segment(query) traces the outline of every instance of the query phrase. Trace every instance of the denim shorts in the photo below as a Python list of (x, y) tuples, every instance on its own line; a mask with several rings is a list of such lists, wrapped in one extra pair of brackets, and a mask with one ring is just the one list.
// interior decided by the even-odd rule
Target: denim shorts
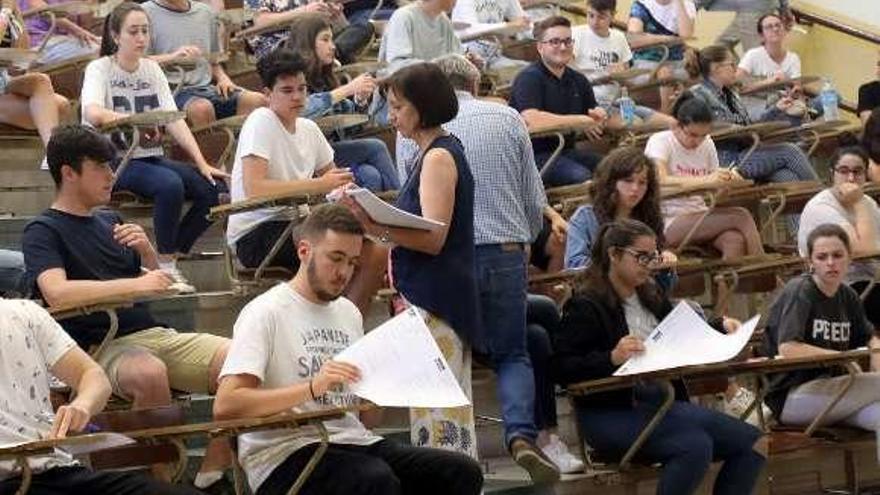
[(175, 102), (180, 110), (185, 110), (187, 103), (194, 98), (202, 98), (210, 101), (214, 109), (216, 119), (222, 119), (236, 115), (238, 100), (242, 90), (236, 90), (230, 93), (228, 97), (224, 99), (218, 92), (216, 86), (212, 85), (206, 85), (204, 86), (195, 86), (183, 88), (175, 97)]

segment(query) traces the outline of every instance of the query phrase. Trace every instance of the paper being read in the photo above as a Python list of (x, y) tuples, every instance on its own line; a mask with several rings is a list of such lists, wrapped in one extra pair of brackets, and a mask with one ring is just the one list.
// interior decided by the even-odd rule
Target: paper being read
[(358, 367), (361, 373), (361, 379), (349, 387), (353, 393), (380, 406), (397, 407), (456, 407), (469, 405), (470, 401), (462, 390), (432, 336), (420, 313), (414, 308), (410, 308), (376, 328), (334, 357), (335, 360), (347, 362)]
[(389, 226), (422, 230), (435, 230), (444, 226), (444, 223), (415, 215), (400, 209), (386, 202), (368, 190), (360, 187), (349, 187), (344, 192), (339, 188), (326, 195), (328, 201), (338, 201), (344, 194), (351, 197), (363, 208), (373, 221), (379, 224)]
[(615, 371), (614, 376), (623, 376), (692, 365), (707, 364), (727, 361), (738, 355), (748, 342), (758, 323), (759, 316), (755, 316), (746, 322), (733, 334), (723, 334), (713, 329), (686, 302), (681, 301), (649, 335), (644, 342), (645, 350), (642, 354), (632, 357)]

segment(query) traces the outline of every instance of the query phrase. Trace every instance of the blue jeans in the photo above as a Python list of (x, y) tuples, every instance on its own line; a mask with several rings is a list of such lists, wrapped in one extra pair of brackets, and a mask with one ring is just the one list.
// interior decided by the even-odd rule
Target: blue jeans
[(24, 278), (25, 270), (24, 256), (21, 252), (12, 250), (0, 249), (0, 294), (23, 296), (27, 296), (26, 286)]
[(239, 98), (242, 92), (241, 90), (236, 90), (229, 93), (228, 97), (224, 98), (217, 90), (216, 86), (212, 85), (204, 86), (193, 86), (182, 88), (174, 98), (178, 108), (182, 110), (186, 110), (186, 106), (194, 99), (204, 99), (210, 102), (214, 109), (216, 119), (224, 119), (236, 115), (237, 111)]
[[(216, 186), (211, 184), (191, 165), (157, 156), (144, 158), (132, 159), (114, 186), (114, 190), (122, 190), (129, 191), (152, 201), (154, 212), (153, 220), (157, 246), (159, 254), (187, 253), (201, 234), (210, 226), (211, 222), (207, 218), (210, 208), (218, 204), (218, 193), (227, 191), (225, 183), (219, 180)], [(184, 200), (192, 200), (192, 206), (181, 219)]]
[[(723, 465), (714, 483), (713, 495), (736, 495), (751, 494), (767, 459), (753, 449), (755, 443), (763, 434), (760, 430), (731, 416), (686, 402), (676, 401), (638, 452), (636, 459), (652, 463), (659, 462), (663, 467), (657, 490), (658, 495), (687, 495), (696, 491), (713, 461), (722, 461)], [(632, 408), (596, 408), (577, 406), (576, 411), (578, 420), (587, 442), (597, 451), (620, 457), (633, 442), (657, 409), (661, 399), (656, 385), (637, 388), (636, 405)]]
[[(591, 151), (570, 148), (562, 151), (550, 168), (543, 176), (544, 185), (552, 187), (582, 183), (591, 178), (602, 157)], [(538, 167), (542, 168), (551, 155), (552, 151), (535, 153), (535, 160)]]
[[(371, 20), (370, 15), (374, 9), (361, 9), (363, 10), (358, 10), (351, 13), (346, 16), (350, 24), (362, 24)], [(378, 10), (372, 18), (374, 20), (388, 20), (394, 12), (395, 8), (387, 8), (383, 7)]]
[(501, 404), (507, 447), (514, 438), (519, 437), (534, 441), (537, 436), (534, 419), (535, 384), (533, 371), (526, 349), (526, 298), (527, 294), (526, 257), (524, 250), (504, 250), (499, 244), (476, 246), (476, 267), (482, 318), (482, 334), (474, 338), (474, 347), (479, 351), (488, 355), (497, 374), (498, 384), (498, 394)]
[(331, 145), (335, 154), (335, 160), (338, 166), (351, 168), (355, 176), (355, 182), (360, 186), (375, 192), (399, 189), (399, 180), (397, 170), (391, 158), (387, 147), (383, 141), (372, 138), (333, 142)]
[(536, 429), (543, 430), (558, 426), (556, 403), (555, 383), (552, 378), (551, 369), (551, 361), (553, 352), (551, 340), (553, 334), (557, 331), (560, 321), (560, 316), (555, 303), (552, 299), (546, 296), (534, 294), (528, 294), (527, 305), (527, 349), (534, 373), (535, 389), (535, 399), (534, 418)]

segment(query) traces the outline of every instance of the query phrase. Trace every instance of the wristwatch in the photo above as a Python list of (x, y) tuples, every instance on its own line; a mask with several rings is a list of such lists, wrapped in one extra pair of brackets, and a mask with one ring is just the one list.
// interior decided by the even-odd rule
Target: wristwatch
[(389, 229), (385, 228), (381, 235), (379, 237), (379, 241), (383, 244), (390, 244), (391, 242), (391, 234)]

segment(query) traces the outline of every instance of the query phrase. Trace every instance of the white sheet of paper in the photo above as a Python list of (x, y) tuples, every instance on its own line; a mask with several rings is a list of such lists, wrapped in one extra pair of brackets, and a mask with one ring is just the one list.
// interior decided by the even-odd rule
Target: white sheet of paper
[(458, 407), (470, 404), (432, 336), (420, 313), (414, 308), (410, 308), (371, 331), (333, 358), (359, 367), (361, 379), (349, 387), (353, 393), (380, 406), (395, 407)]
[(443, 227), (444, 223), (415, 215), (397, 208), (384, 201), (368, 190), (363, 188), (350, 188), (345, 191), (346, 194), (356, 200), (367, 213), (374, 222), (383, 225), (423, 230), (434, 230)]
[(623, 376), (692, 365), (707, 364), (727, 361), (739, 354), (748, 342), (758, 324), (759, 316), (755, 316), (746, 322), (733, 334), (722, 334), (711, 327), (686, 302), (681, 301), (651, 333), (644, 342), (645, 350), (643, 354), (632, 357), (615, 371), (614, 376)]
[(73, 456), (94, 452), (127, 445), (134, 444), (135, 440), (123, 434), (111, 432), (100, 432), (86, 435), (70, 437), (68, 441), (56, 447), (56, 451), (66, 455)]

